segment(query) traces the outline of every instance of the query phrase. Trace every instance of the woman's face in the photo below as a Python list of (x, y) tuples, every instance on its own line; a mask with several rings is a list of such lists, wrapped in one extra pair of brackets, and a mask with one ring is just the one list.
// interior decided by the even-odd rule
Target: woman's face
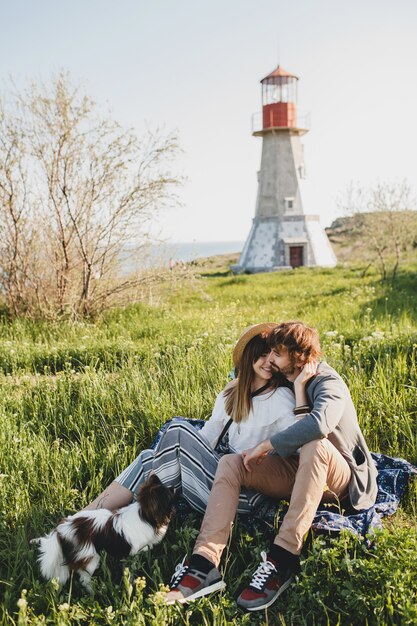
[(269, 362), (269, 351), (259, 357), (253, 364), (253, 369), (255, 373), (255, 377), (266, 382), (271, 379), (273, 374), (273, 370)]

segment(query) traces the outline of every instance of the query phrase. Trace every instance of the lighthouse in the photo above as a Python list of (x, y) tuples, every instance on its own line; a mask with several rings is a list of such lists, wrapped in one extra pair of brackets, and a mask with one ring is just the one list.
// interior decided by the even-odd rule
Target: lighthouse
[(255, 214), (251, 229), (237, 264), (231, 268), (235, 273), (248, 272), (252, 273), (295, 268), (301, 266), (315, 266), (332, 267), (336, 265), (336, 258), (317, 214), (311, 214), (304, 209), (302, 197), (306, 178), (306, 169), (301, 137), (309, 131), (309, 117), (297, 119), (297, 91), (298, 77), (279, 66), (261, 81), (262, 89), (262, 113), (254, 115), (252, 119), (252, 134), (256, 137), (262, 137), (262, 149), (261, 166), (258, 175), (258, 189)]

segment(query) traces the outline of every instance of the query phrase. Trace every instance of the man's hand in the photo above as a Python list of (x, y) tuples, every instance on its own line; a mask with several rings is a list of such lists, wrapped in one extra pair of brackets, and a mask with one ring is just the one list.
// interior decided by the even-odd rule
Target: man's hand
[(296, 379), (294, 381), (294, 387), (302, 388), (312, 377), (316, 375), (318, 366), (318, 362), (316, 360), (312, 360), (312, 361), (305, 363)]
[(251, 462), (255, 462), (257, 465), (261, 463), (265, 457), (270, 451), (274, 449), (270, 441), (271, 440), (264, 440), (253, 448), (243, 451), (241, 454), (243, 458), (243, 462), (246, 469), (250, 472), (252, 471)]

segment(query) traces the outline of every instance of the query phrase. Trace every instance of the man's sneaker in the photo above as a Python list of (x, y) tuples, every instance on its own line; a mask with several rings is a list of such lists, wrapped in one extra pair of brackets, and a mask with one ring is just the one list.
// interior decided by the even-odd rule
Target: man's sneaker
[(261, 552), (262, 561), (254, 573), (249, 586), (242, 591), (237, 600), (237, 604), (248, 611), (262, 610), (270, 606), (291, 583), (293, 579), (294, 570), (288, 568), (284, 571), (275, 563), (267, 558), (266, 552)]
[(175, 602), (184, 603), (191, 601), (217, 591), (222, 590), (227, 586), (221, 578), (219, 570), (214, 566), (208, 574), (189, 566), (185, 556), (183, 561), (177, 565), (170, 582), (170, 590), (165, 598), (166, 604), (174, 604)]

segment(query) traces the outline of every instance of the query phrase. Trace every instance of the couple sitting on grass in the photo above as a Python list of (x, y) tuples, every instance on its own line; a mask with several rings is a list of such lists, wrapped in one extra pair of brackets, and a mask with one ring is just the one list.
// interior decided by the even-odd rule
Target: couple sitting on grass
[[(145, 450), (88, 508), (116, 509), (129, 503), (141, 484), (151, 472), (156, 473), (165, 485), (180, 489), (182, 495), (194, 509), (205, 514), (192, 555), (177, 566), (166, 597), (166, 603), (185, 602), (225, 588), (218, 568), (222, 553), (227, 543), (235, 515), (252, 513), (265, 497), (289, 500), (289, 507), (278, 533), (246, 587), (238, 597), (237, 604), (249, 611), (261, 610), (271, 605), (289, 585), (298, 569), (303, 541), (321, 501), (339, 503), (343, 510), (357, 511), (371, 507), (377, 496), (376, 469), (358, 423), (355, 409), (348, 388), (338, 373), (323, 361), (319, 362), (320, 348), (317, 331), (299, 322), (257, 324), (245, 330), (239, 339), (233, 353), (233, 360), (239, 376), (218, 395), (211, 417), (199, 431), (185, 421), (173, 421), (165, 431), (155, 450)], [(222, 456), (215, 448), (227, 429), (229, 437), (229, 453)]]

